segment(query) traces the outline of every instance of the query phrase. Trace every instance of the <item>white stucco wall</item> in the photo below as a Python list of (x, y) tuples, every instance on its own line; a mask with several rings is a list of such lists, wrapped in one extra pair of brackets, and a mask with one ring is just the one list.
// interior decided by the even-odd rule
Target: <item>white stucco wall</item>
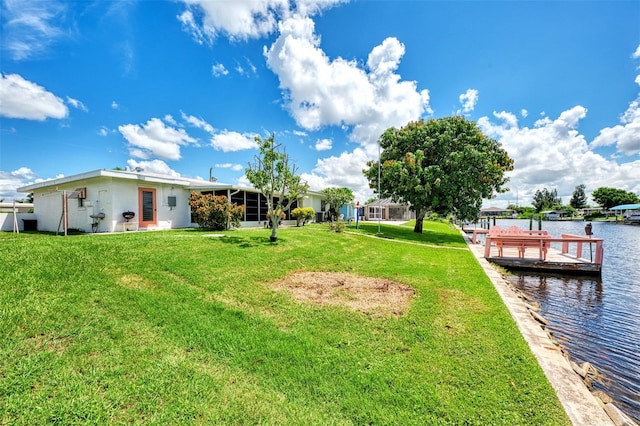
[[(5, 231), (12, 232), (14, 229), (14, 213), (0, 213), (0, 231)], [(18, 212), (16, 215), (17, 222), (19, 231), (24, 231), (24, 224), (23, 220), (35, 220), (37, 216), (33, 213), (22, 213)]]
[(321, 212), (321, 207), (322, 197), (318, 194), (313, 194), (309, 193), (303, 197), (299, 207), (311, 207), (315, 210), (316, 214)]
[[(179, 186), (161, 183), (149, 182), (141, 182), (119, 179), (113, 179), (110, 184), (110, 190), (103, 195), (109, 195), (103, 200), (103, 205), (109, 216), (105, 218), (110, 232), (123, 230), (122, 223), (124, 219), (121, 214), (126, 211), (133, 211), (136, 215), (132, 222), (140, 222), (141, 216), (138, 197), (140, 188), (151, 189), (155, 190), (156, 224), (147, 229), (170, 229), (190, 227), (190, 209), (188, 202), (190, 193), (188, 189)], [(176, 196), (176, 207), (169, 206), (168, 196)]]

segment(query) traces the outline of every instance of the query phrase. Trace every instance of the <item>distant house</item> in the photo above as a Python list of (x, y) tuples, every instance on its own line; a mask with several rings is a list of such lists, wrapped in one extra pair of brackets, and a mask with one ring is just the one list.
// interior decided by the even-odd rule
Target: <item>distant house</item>
[(569, 212), (565, 210), (546, 210), (548, 211), (544, 211), (540, 212), (543, 214), (545, 220), (549, 220), (551, 221), (555, 220), (559, 220), (565, 217), (570, 216)]
[(415, 212), (411, 211), (409, 205), (395, 202), (390, 198), (372, 202), (364, 206), (364, 220), (407, 220), (415, 219)]
[(580, 209), (577, 211), (578, 215), (583, 216), (587, 216), (592, 215), (598, 213), (604, 213), (604, 209), (601, 207), (587, 207)]
[(497, 216), (509, 216), (513, 215), (514, 211), (510, 209), (504, 209), (496, 207), (490, 207), (488, 208), (484, 208), (480, 210), (480, 217)]
[[(246, 206), (241, 227), (261, 227), (267, 219), (267, 198), (255, 189), (226, 184), (144, 172), (101, 169), (80, 174), (37, 183), (18, 188), (18, 192), (33, 193), (33, 204), (38, 230), (55, 232), (65, 229), (75, 229), (86, 232), (110, 232), (143, 229), (168, 229), (198, 227), (192, 220), (188, 202), (191, 192), (226, 196), (233, 203)], [(322, 194), (315, 192), (310, 192), (292, 203), (291, 210), (296, 207), (312, 207), (317, 211), (321, 211)], [(285, 224), (296, 224), (290, 217), (290, 212), (286, 212)]]

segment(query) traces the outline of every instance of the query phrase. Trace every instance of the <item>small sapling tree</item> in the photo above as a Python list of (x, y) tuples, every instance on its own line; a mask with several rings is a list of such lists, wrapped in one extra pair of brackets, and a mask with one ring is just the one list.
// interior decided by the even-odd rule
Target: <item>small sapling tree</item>
[(258, 155), (254, 156), (254, 160), (245, 171), (247, 178), (256, 189), (260, 190), (267, 200), (268, 218), (272, 232), (270, 238), (271, 243), (277, 241), (277, 233), (281, 215), (289, 209), (292, 203), (307, 192), (308, 184), (301, 180), (300, 176), (296, 175), (297, 169), (280, 145), (275, 143), (275, 137), (273, 135), (265, 139), (257, 136), (255, 140), (260, 151)]

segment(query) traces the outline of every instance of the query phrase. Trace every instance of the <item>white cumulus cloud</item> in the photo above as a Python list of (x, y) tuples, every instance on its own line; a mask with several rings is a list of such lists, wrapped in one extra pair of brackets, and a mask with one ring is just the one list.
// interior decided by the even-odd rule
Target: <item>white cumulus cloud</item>
[(332, 147), (332, 140), (330, 139), (319, 139), (318, 141), (317, 139), (315, 146), (314, 145), (315, 150), (319, 151), (330, 150)]
[(138, 158), (147, 159), (153, 156), (168, 160), (178, 160), (181, 158), (180, 147), (189, 144), (196, 144), (197, 140), (189, 136), (184, 129), (178, 129), (166, 125), (163, 121), (158, 118), (152, 118), (142, 125), (134, 124), (121, 125), (117, 128), (129, 144), (130, 155)]
[(149, 161), (137, 161), (133, 159), (129, 159), (127, 162), (127, 166), (132, 170), (139, 168), (146, 172), (171, 176), (176, 177), (182, 176), (179, 173), (171, 169), (164, 161), (156, 159)]
[(247, 133), (242, 134), (234, 131), (225, 130), (212, 136), (211, 140), (211, 144), (216, 150), (220, 150), (224, 152), (231, 152), (252, 149), (256, 148), (257, 145), (254, 139), (257, 134)]
[(239, 164), (226, 163), (222, 164), (215, 164), (215, 168), (229, 169), (233, 171), (239, 171), (244, 170), (244, 166), (243, 166)]
[(241, 1), (236, 0), (230, 2), (198, 0), (186, 0), (187, 9), (177, 17), (182, 24), (184, 30), (191, 34), (198, 43), (211, 43), (220, 34), (225, 35), (231, 39), (245, 39), (262, 37), (271, 33), (275, 30), (278, 15), (285, 13), (289, 6), (287, 0)]
[(229, 74), (229, 72), (223, 64), (219, 63), (212, 65), (212, 74), (216, 77), (227, 75)]
[(575, 187), (580, 184), (585, 184), (589, 192), (601, 186), (611, 186), (635, 192), (640, 192), (640, 161), (622, 164), (605, 158), (591, 150), (584, 136), (577, 130), (579, 123), (587, 114), (586, 108), (578, 105), (563, 112), (555, 119), (547, 117), (538, 120), (532, 128), (519, 126), (514, 114), (507, 112), (493, 113), (500, 122), (494, 122), (488, 117), (481, 117), (477, 123), (483, 132), (499, 142), (514, 161), (514, 171), (509, 172), (511, 194), (501, 195), (500, 199), (514, 201), (516, 191), (522, 205), (530, 205), (535, 191), (545, 188), (557, 190), (564, 203), (568, 202)]
[(4, 199), (4, 202), (8, 202), (25, 198), (27, 194), (20, 193), (16, 192), (16, 188), (26, 185), (34, 180), (36, 177), (35, 173), (30, 169), (26, 167), (20, 167), (19, 169), (9, 172), (7, 172), (0, 170), (0, 199)]
[(332, 156), (322, 159), (318, 159), (314, 168), (311, 173), (302, 173), (301, 178), (310, 184), (310, 189), (318, 191), (328, 187), (346, 187), (350, 189), (354, 192), (355, 197), (363, 202), (370, 197), (372, 193), (367, 180), (361, 171), (366, 167), (366, 162), (372, 158), (362, 148), (357, 148), (352, 152), (344, 152), (337, 156)]
[(608, 127), (601, 130), (599, 135), (592, 141), (592, 147), (616, 145), (617, 150), (629, 156), (633, 155), (640, 154), (640, 95), (636, 100), (632, 101), (620, 120), (622, 124), (612, 127)]
[(71, 105), (75, 108), (88, 113), (88, 109), (85, 105), (85, 104), (78, 100), (67, 96), (67, 103)]
[(468, 113), (474, 110), (476, 104), (478, 100), (478, 90), (474, 89), (469, 89), (464, 93), (459, 96), (459, 100), (462, 106), (461, 113)]
[(181, 112), (182, 119), (194, 127), (199, 128), (205, 131), (210, 134), (214, 134), (214, 127), (207, 122), (203, 119), (190, 115), (188, 115), (183, 112)]
[(403, 81), (396, 72), (400, 61), (405, 52), (405, 47), (398, 39), (391, 37), (374, 47), (367, 58), (366, 67), (359, 66), (358, 61), (341, 58), (330, 59), (320, 48), (320, 39), (315, 33), (314, 21), (306, 17), (294, 16), (279, 23), (279, 37), (265, 52), (269, 68), (278, 76), (286, 101), (286, 106), (299, 126), (307, 130), (314, 130), (326, 125), (345, 125), (351, 127), (350, 139), (364, 145), (374, 145), (383, 131), (390, 127), (398, 127), (431, 111), (429, 107), (429, 94), (427, 90), (418, 91), (414, 81)]
[(16, 74), (3, 75), (0, 76), (0, 116), (23, 119), (44, 121), (48, 118), (62, 119), (68, 116), (68, 109), (63, 100), (36, 83), (31, 82)]

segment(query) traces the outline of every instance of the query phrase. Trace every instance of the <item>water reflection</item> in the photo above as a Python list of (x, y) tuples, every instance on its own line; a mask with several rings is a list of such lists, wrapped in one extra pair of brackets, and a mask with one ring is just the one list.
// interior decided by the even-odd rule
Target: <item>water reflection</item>
[[(549, 320), (548, 328), (578, 364), (586, 361), (594, 365), (605, 378), (603, 383), (595, 383), (594, 388), (602, 390), (614, 398), (618, 407), (640, 422), (640, 268), (640, 251), (637, 246), (640, 239), (640, 227), (618, 224), (593, 223), (594, 235), (604, 238), (605, 251), (602, 277), (523, 272), (514, 272), (508, 279), (517, 288), (541, 304), (540, 314)], [(544, 222), (543, 226), (552, 236), (564, 233), (582, 235), (585, 222)], [(528, 221), (503, 220), (496, 223), (503, 227), (516, 225), (528, 229)]]

